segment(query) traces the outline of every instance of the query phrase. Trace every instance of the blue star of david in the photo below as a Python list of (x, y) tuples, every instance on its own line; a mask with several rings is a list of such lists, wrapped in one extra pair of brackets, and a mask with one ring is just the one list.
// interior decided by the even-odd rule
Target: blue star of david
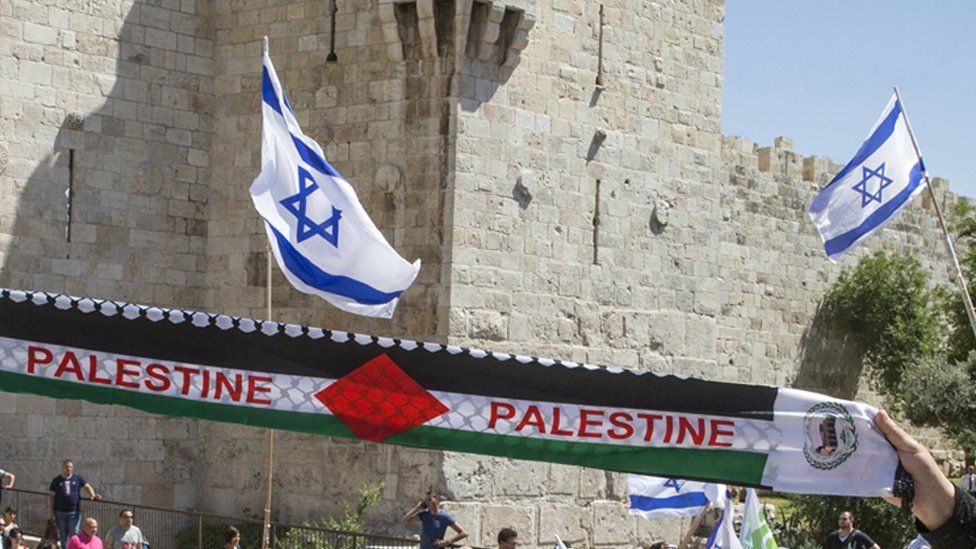
[(682, 487), (687, 481), (677, 479), (673, 478), (669, 478), (664, 484), (665, 487), (669, 487), (673, 488), (676, 492), (680, 492)]
[(339, 231), (339, 222), (342, 212), (333, 206), (331, 216), (321, 223), (316, 223), (306, 215), (308, 199), (319, 187), (309, 172), (302, 167), (298, 167), (299, 190), (297, 194), (288, 197), (280, 201), (283, 207), (297, 218), (298, 222), (297, 231), (297, 242), (300, 243), (315, 236), (320, 236), (335, 247), (338, 247)]
[[(862, 209), (876, 200), (879, 204), (883, 202), (882, 195), (882, 191), (888, 186), (893, 183), (893, 179), (889, 178), (885, 176), (885, 162), (873, 170), (864, 165), (862, 168), (862, 180), (853, 186), (854, 190), (861, 194)], [(868, 191), (867, 186), (872, 177), (878, 177), (879, 184), (876, 192), (872, 193)]]

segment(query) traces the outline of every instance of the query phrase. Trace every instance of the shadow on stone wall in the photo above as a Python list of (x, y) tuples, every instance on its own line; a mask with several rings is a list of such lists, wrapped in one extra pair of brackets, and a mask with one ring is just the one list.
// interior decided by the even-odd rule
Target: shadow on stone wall
[(800, 367), (792, 384), (794, 388), (813, 391), (847, 399), (854, 399), (857, 394), (859, 382), (864, 371), (863, 355), (851, 338), (831, 327), (831, 322), (820, 304), (810, 325), (804, 332), (801, 340), (800, 359)]
[[(212, 22), (210, 2), (198, 2), (193, 13), (181, 10), (181, 3), (156, 0), (96, 3), (94, 12), (71, 14), (95, 27), (76, 34), (66, 28), (57, 31), (73, 37), (40, 50), (36, 43), (13, 41), (12, 54), (19, 62), (39, 59), (50, 69), (55, 101), (24, 101), (23, 117), (36, 126), (4, 137), (24, 148), (11, 152), (36, 166), (28, 176), (16, 179), (16, 211), (11, 225), (1, 227), (13, 237), (0, 272), (0, 283), (8, 287), (200, 309), (204, 299), (208, 162), (212, 67)], [(37, 427), (4, 453), (4, 461), (17, 471), (19, 487), (38, 489), (57, 469), (62, 458), (72, 457), (105, 498), (151, 505), (193, 507), (199, 491), (197, 464), (204, 449), (196, 440), (197, 422), (144, 414), (116, 406), (102, 406), (23, 395), (3, 395), (16, 401), (14, 416)], [(43, 139), (55, 126), (58, 131), (50, 143)], [(92, 98), (104, 98), (98, 108), (90, 109)], [(70, 217), (66, 192), (71, 188)], [(73, 436), (85, 430), (84, 441)], [(122, 12), (121, 28), (114, 24)]]
[[(136, 0), (126, 15), (118, 36), (79, 35), (74, 51), (64, 51), (61, 65), (50, 59), (54, 87), (60, 95), (55, 107), (40, 108), (38, 124), (60, 126), (47, 155), (22, 185), (12, 230), (13, 241), (0, 274), (0, 282), (11, 287), (86, 295), (93, 297), (197, 308), (203, 307), (207, 219), (208, 150), (210, 146), (209, 114), (212, 89), (212, 23), (207, 2), (201, 2), (192, 15), (156, 0)], [(78, 97), (105, 96), (101, 106), (88, 113)], [(105, 72), (105, 52), (117, 51), (114, 74)], [(118, 17), (108, 6), (103, 19)], [(71, 188), (70, 207), (66, 192)]]

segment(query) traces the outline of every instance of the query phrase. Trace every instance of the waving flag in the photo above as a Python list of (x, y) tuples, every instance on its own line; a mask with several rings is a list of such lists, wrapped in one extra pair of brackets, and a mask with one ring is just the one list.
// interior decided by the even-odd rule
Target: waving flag
[(716, 507), (723, 507), (726, 486), (722, 484), (714, 484), (671, 478), (635, 475), (629, 475), (627, 480), (630, 505), (629, 513), (649, 519), (671, 517), (693, 516), (699, 514), (711, 503)]
[(743, 549), (741, 544), (735, 532), (733, 521), (734, 502), (730, 496), (728, 502), (725, 506), (723, 512), (706, 542), (705, 549)]
[(877, 410), (866, 405), (793, 389), (703, 380), (351, 333), (219, 315), (57, 295), (0, 289), (0, 390), (128, 406), (148, 412), (251, 425), (389, 444), (586, 466), (609, 470), (770, 488), (780, 491), (844, 495), (891, 495), (899, 458), (872, 421)]
[(302, 292), (319, 296), (340, 309), (364, 316), (391, 318), (401, 293), (412, 284), (420, 269), (420, 260), (410, 264), (396, 253), (370, 219), (349, 183), (327, 162), (319, 145), (303, 134), (285, 97), (266, 47), (262, 79), (262, 113), (263, 117), (262, 170), (251, 186), (250, 192), (257, 211), (265, 221), (266, 229), (277, 263), (291, 284)]
[(909, 203), (923, 188), (924, 166), (914, 147), (902, 106), (896, 95), (893, 95), (868, 137), (855, 155), (819, 194), (808, 208), (808, 213), (822, 238), (827, 256), (833, 261), (862, 242)]
[(755, 490), (749, 487), (747, 491), (740, 536), (740, 541), (743, 549), (778, 549), (770, 528), (765, 519), (765, 515)]

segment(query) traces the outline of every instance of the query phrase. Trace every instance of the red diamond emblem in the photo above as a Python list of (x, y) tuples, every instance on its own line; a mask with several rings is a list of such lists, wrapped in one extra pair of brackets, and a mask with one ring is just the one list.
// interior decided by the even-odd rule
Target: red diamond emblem
[(383, 354), (371, 360), (313, 396), (321, 402), (347, 426), (359, 439), (380, 442), (392, 436), (409, 430), (447, 412), (448, 408), (409, 376), (387, 355)]

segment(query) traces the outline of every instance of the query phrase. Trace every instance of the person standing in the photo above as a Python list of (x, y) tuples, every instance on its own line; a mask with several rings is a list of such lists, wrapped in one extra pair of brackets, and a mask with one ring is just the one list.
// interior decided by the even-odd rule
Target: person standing
[(849, 511), (844, 511), (840, 513), (838, 520), (839, 529), (828, 536), (823, 544), (823, 549), (881, 549), (868, 535), (854, 528), (854, 519), (853, 514)]
[(52, 480), (49, 489), (49, 504), (50, 516), (56, 520), (59, 531), (62, 547), (66, 547), (69, 538), (79, 532), (80, 513), (79, 508), (81, 490), (85, 490), (89, 498), (94, 501), (102, 498), (82, 476), (73, 473), (74, 466), (72, 461), (66, 459), (62, 464), (62, 473)]
[(23, 535), (19, 528), (13, 528), (8, 533), (4, 540), (4, 549), (29, 549), (29, 547), (23, 543)]
[(94, 518), (90, 517), (85, 519), (81, 532), (72, 536), (65, 549), (104, 549), (102, 541), (97, 535), (98, 529), (98, 523)]
[(4, 511), (2, 522), (4, 524), (2, 532), (2, 536), (6, 538), (9, 532), (14, 529), (19, 528), (18, 524), (16, 523), (18, 512), (15, 508), (8, 506)]
[[(437, 549), (450, 546), (467, 537), (468, 533), (447, 513), (439, 509), (439, 498), (428, 491), (426, 497), (405, 513), (401, 520), (401, 524), (421, 523), (421, 532), (420, 549)], [(448, 527), (452, 528), (457, 534), (449, 540), (444, 539)]]
[(499, 533), (497, 537), (498, 545), (498, 549), (515, 549), (518, 545), (517, 532), (511, 528), (503, 528)]
[[(63, 546), (60, 541), (60, 535), (56, 520), (53, 518), (48, 518), (46, 525), (41, 537), (42, 546), (44, 542), (50, 542), (55, 549), (63, 549)], [(41, 549), (40, 545), (37, 549)]]
[(239, 529), (232, 525), (227, 527), (224, 533), (224, 542), (223, 549), (239, 549), (239, 543), (241, 538)]
[(142, 549), (144, 541), (144, 539), (140, 529), (134, 525), (134, 515), (132, 510), (128, 509), (123, 509), (119, 515), (119, 520), (117, 525), (110, 529), (106, 535), (103, 543), (106, 549)]
[(968, 493), (972, 493), (976, 492), (976, 474), (974, 474), (974, 469), (973, 465), (968, 465), (966, 468), (966, 474), (963, 475), (958, 483), (958, 487)]
[(15, 475), (7, 470), (0, 468), (0, 501), (2, 501), (2, 491), (13, 487), (15, 480)]

